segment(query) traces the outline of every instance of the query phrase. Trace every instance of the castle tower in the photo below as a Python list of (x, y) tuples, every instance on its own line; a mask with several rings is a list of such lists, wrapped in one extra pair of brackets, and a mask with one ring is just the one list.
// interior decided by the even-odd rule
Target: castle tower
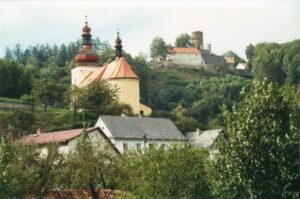
[(196, 32), (192, 32), (192, 39), (193, 47), (197, 48), (198, 49), (203, 49), (203, 33), (200, 31), (194, 31)]
[(72, 82), (73, 85), (79, 85), (91, 72), (95, 72), (100, 70), (100, 69), (99, 65), (98, 67), (99, 55), (93, 52), (92, 48), (91, 33), (90, 35), (91, 29), (88, 25), (87, 19), (87, 15), (86, 18), (85, 25), (82, 29), (82, 49), (75, 57), (75, 66), (76, 67), (71, 70)]

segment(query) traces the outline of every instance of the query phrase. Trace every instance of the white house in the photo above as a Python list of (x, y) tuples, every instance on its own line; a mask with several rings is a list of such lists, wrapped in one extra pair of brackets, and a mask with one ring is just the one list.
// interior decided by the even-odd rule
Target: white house
[(170, 119), (160, 118), (138, 117), (118, 116), (114, 116), (100, 115), (95, 127), (99, 127), (110, 140), (119, 151), (123, 153), (127, 150), (134, 150), (141, 151), (145, 148), (150, 147), (160, 147), (164, 148), (168, 147), (173, 144), (180, 142), (184, 142), (185, 138), (183, 135), (176, 127)]
[[(48, 152), (48, 147), (46, 147), (50, 144), (58, 144), (58, 151), (62, 154), (67, 154), (75, 150), (78, 139), (83, 132), (83, 129), (73, 129), (69, 130), (60, 131), (45, 133), (39, 132), (36, 134), (27, 135), (19, 140), (22, 144), (36, 144), (40, 146), (41, 154), (46, 155)], [(120, 153), (117, 149), (106, 136), (101, 130), (101, 129), (96, 127), (94, 128), (90, 128), (86, 129), (86, 131), (93, 144), (95, 144), (100, 149), (105, 147), (110, 146), (109, 149), (110, 149), (112, 154), (120, 154)]]
[(217, 129), (200, 131), (198, 128), (195, 132), (189, 132), (185, 134), (185, 136), (188, 141), (192, 146), (196, 147), (200, 147), (208, 149), (213, 149), (214, 146), (217, 138), (220, 134), (222, 131), (222, 129)]
[(236, 69), (241, 70), (247, 70), (248, 68), (248, 64), (246, 63), (238, 63), (238, 66), (237, 64)]

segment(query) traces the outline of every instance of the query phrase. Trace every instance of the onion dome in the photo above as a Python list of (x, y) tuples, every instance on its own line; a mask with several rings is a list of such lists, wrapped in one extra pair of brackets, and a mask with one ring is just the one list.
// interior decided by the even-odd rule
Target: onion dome
[(116, 57), (122, 57), (123, 56), (122, 53), (122, 41), (119, 36), (119, 32), (117, 32), (117, 38), (115, 40), (115, 47)]
[(99, 55), (93, 52), (92, 49), (92, 44), (91, 35), (90, 33), (91, 29), (88, 25), (88, 23), (86, 20), (85, 25), (82, 29), (82, 49), (75, 57), (76, 66), (77, 65), (82, 65), (91, 66), (93, 65), (98, 67)]
[(83, 34), (89, 34), (91, 32), (91, 28), (88, 26), (88, 22), (85, 22), (85, 25), (82, 29)]
[(91, 52), (81, 51), (80, 53), (75, 56), (75, 59), (76, 63), (87, 62), (94, 62), (98, 63), (99, 59), (99, 55), (93, 52)]

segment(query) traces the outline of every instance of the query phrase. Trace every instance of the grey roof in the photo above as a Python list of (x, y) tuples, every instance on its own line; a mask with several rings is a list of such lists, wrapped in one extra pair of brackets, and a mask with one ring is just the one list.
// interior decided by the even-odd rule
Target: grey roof
[(181, 132), (177, 128), (170, 119), (161, 118), (139, 117), (118, 116), (114, 116), (100, 115), (99, 119), (103, 119), (102, 120), (114, 138), (121, 138), (144, 139), (145, 134), (147, 137), (147, 139), (174, 140), (185, 140), (185, 138)]
[[(212, 148), (216, 140), (220, 133), (221, 133), (222, 129), (214, 129), (212, 130), (206, 130), (202, 132), (201, 133), (200, 135), (195, 137), (190, 140), (191, 143), (195, 146), (206, 148)], [(194, 133), (196, 132), (192, 132), (190, 133)]]

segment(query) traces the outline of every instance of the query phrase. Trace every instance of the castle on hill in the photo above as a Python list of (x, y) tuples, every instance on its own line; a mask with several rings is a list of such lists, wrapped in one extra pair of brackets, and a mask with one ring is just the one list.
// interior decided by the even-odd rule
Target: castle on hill
[(203, 37), (203, 33), (199, 31), (192, 32), (192, 47), (178, 47), (168, 46), (166, 58), (164, 61), (164, 65), (167, 67), (193, 68), (199, 69), (203, 69), (207, 71), (214, 72), (225, 69), (227, 64), (223, 56), (214, 55), (211, 51), (211, 46), (212, 45), (208, 44), (206, 49), (204, 48)]
[(140, 102), (140, 91), (139, 82), (140, 78), (138, 76), (131, 68), (129, 64), (122, 54), (122, 41), (119, 36), (119, 33), (117, 33), (117, 37), (115, 41), (115, 45), (116, 59), (110, 63), (107, 64), (101, 67), (97, 64), (100, 58), (98, 54), (94, 53), (92, 49), (91, 33), (91, 29), (88, 25), (88, 23), (86, 20), (85, 25), (82, 29), (82, 49), (75, 57), (75, 61), (76, 65), (71, 71), (72, 85), (76, 85), (80, 88), (84, 87), (90, 84), (95, 81), (104, 80), (108, 82), (114, 87), (118, 87), (118, 97), (121, 102), (130, 105), (132, 109), (134, 114), (139, 115), (144, 115), (148, 116), (151, 115), (152, 109), (145, 105)]

